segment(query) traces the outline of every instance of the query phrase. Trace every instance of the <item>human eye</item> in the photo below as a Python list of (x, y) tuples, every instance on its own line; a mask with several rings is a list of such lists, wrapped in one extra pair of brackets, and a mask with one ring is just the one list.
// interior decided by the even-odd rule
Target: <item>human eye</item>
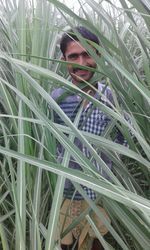
[(69, 55), (68, 54), (68, 59), (71, 60), (76, 60), (78, 58), (78, 54), (77, 53), (73, 53)]

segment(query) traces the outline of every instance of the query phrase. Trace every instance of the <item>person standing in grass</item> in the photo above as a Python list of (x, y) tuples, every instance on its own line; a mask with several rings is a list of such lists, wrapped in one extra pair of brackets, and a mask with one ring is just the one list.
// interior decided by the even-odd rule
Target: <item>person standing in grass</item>
[[(92, 79), (94, 72), (86, 69), (80, 68), (80, 66), (85, 66), (95, 70), (97, 64), (87, 51), (82, 45), (73, 30), (70, 30), (63, 34), (60, 43), (60, 47), (63, 57), (61, 58), (65, 61), (70, 62), (67, 66), (67, 69), (72, 79), (72, 83), (80, 88), (84, 83), (88, 82)], [(83, 100), (80, 96), (71, 94), (60, 101), (59, 104), (62, 109), (73, 122), (79, 109), (80, 105), (83, 105), (83, 109), (79, 123), (79, 129), (97, 135), (101, 135), (107, 127), (110, 121), (110, 117), (109, 117), (97, 107), (93, 107), (93, 103)], [(67, 179), (65, 183), (64, 196), (64, 201), (61, 208), (60, 215), (60, 226), (65, 230), (78, 215), (88, 207), (88, 205), (79, 192), (75, 190), (73, 184)], [(97, 239), (93, 231), (85, 219), (78, 225), (61, 240), (61, 244), (62, 249), (70, 249), (66, 246), (72, 245), (74, 239), (78, 239), (78, 249), (95, 250), (104, 249)], [(85, 85), (82, 90), (98, 99), (105, 104), (108, 105), (107, 100), (113, 101), (110, 89), (101, 83), (97, 82), (95, 86), (97, 90), (103, 93), (106, 98), (101, 98), (96, 91), (89, 87), (89, 85)], [(96, 35), (84, 27), (80, 26), (74, 28), (80, 36), (90, 42), (90, 41), (99, 45), (99, 41)], [(92, 217), (100, 233), (104, 236), (108, 231), (107, 229), (96, 215), (94, 213)], [(91, 157), (87, 149), (83, 146), (78, 138), (76, 138), (74, 143), (83, 153), (89, 159)], [(52, 95), (55, 100), (64, 95), (64, 89), (59, 88), (53, 91)], [(96, 198), (96, 193), (89, 188), (83, 186), (83, 188), (90, 199), (95, 200)], [(74, 169), (82, 170), (82, 168), (72, 157), (68, 166)], [(107, 178), (107, 176), (98, 164), (94, 160), (90, 160), (92, 164), (97, 167), (103, 177)], [(111, 162), (105, 154), (101, 153), (101, 157), (110, 169), (111, 167)], [(110, 222), (107, 212), (102, 207), (98, 207), (108, 220)], [(63, 124), (61, 118), (55, 114), (55, 122)], [(63, 149), (60, 147), (58, 154), (59, 159), (63, 158)], [(89, 238), (92, 239), (87, 246), (83, 247), (85, 239)], [(96, 53), (98, 54), (95, 48), (91, 46)], [(76, 67), (71, 64), (79, 64)]]

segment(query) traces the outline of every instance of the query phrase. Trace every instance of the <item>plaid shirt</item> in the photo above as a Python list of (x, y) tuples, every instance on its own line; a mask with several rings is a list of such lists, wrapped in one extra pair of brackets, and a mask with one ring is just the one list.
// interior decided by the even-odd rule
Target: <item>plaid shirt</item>
[[(97, 107), (93, 107), (93, 103), (89, 102), (86, 107), (83, 111), (80, 118), (79, 127), (80, 130), (88, 132), (96, 135), (100, 135), (104, 132), (110, 121), (110, 118), (103, 112)], [(74, 95), (70, 96), (68, 96), (59, 103), (59, 104), (61, 108), (71, 120), (73, 122), (75, 118), (81, 103), (81, 97)], [(81, 195), (77, 190), (75, 193), (75, 189), (72, 183), (67, 179), (65, 183), (64, 196), (66, 198), (71, 199), (74, 194), (74, 199), (77, 200), (83, 199)], [(106, 89), (104, 84), (98, 83), (98, 90), (102, 92), (106, 98), (101, 98), (101, 102), (102, 102), (108, 106), (108, 104), (106, 100), (107, 99), (112, 102), (112, 97), (110, 89), (107, 87)], [(76, 138), (74, 142), (77, 147), (82, 151), (84, 155), (90, 159), (91, 156), (86, 147), (83, 146), (78, 138)], [(96, 196), (95, 192), (89, 188), (83, 186), (83, 188), (86, 192), (90, 199), (95, 200)], [(57, 159), (61, 162), (63, 158), (64, 151), (63, 147), (59, 144), (57, 153), (58, 155)], [(81, 169), (80, 165), (71, 157), (69, 164), (69, 167), (75, 169)], [(63, 89), (57, 89), (53, 91), (52, 96), (55, 100), (56, 99), (62, 95), (64, 91)], [(100, 172), (102, 176), (108, 179), (107, 175), (97, 163), (94, 159), (92, 162)], [(105, 154), (101, 153), (101, 157), (110, 169), (111, 167), (112, 163)], [(63, 123), (60, 117), (56, 114), (55, 115), (55, 122), (60, 123), (58, 124), (63, 124)], [(119, 140), (122, 140), (121, 136)]]

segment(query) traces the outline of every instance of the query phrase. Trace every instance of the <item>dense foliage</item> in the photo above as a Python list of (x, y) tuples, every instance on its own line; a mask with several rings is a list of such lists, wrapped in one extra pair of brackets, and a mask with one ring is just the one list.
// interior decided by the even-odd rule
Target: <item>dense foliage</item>
[[(0, 95), (0, 202), (0, 248), (9, 250), (42, 249), (48, 250), (59, 249), (59, 245), (55, 241), (59, 212), (63, 196), (64, 181), (66, 177), (72, 181), (77, 189), (88, 202), (91, 209), (95, 211), (109, 230), (109, 237), (105, 238), (98, 236), (105, 249), (149, 249), (150, 229), (150, 139), (150, 69), (150, 6), (147, 0), (119, 0), (116, 5), (114, 0), (106, 1), (86, 0), (77, 2), (80, 7), (77, 15), (74, 9), (69, 8), (61, 2), (56, 0), (16, 1), (0, 1), (0, 84), (1, 88)], [(115, 102), (110, 108), (103, 105), (77, 87), (71, 84), (65, 69), (65, 62), (60, 61), (59, 41), (61, 33), (74, 24), (81, 24), (93, 31), (100, 39), (101, 45), (96, 47), (101, 57), (94, 53), (82, 37), (80, 41), (93, 57), (98, 65), (91, 84), (98, 79), (99, 81), (103, 80), (111, 88)], [(78, 115), (73, 123), (68, 119), (50, 95), (51, 91), (59, 85), (71, 92), (77, 93), (92, 102), (111, 117), (111, 124), (101, 137), (80, 131), (77, 127)], [(74, 137), (78, 137), (89, 150), (93, 156), (102, 166), (109, 176), (110, 181), (102, 177), (92, 169), (91, 164), (74, 144)], [(88, 199), (79, 184), (87, 185), (98, 193), (97, 201), (105, 207), (111, 219), (111, 224), (97, 211), (95, 203)], [(112, 140), (116, 128), (120, 129), (128, 144), (128, 147), (116, 143)], [(113, 172), (109, 170), (98, 154), (99, 150), (106, 153), (113, 162)], [(71, 156), (83, 166), (83, 173), (67, 168)], [(65, 149), (64, 157), (61, 165), (57, 162), (56, 151), (57, 140)], [(66, 125), (62, 126), (53, 122), (53, 110), (60, 115)], [(87, 219), (91, 223), (88, 210)], [(68, 230), (72, 229), (72, 224)], [(65, 235), (65, 231), (61, 236)]]

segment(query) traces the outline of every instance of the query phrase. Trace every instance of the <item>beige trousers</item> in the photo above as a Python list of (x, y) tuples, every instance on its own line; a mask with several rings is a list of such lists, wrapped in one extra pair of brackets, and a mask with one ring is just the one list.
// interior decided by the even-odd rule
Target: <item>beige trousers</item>
[[(72, 201), (68, 199), (66, 199), (62, 205), (60, 212), (60, 222), (59, 226), (60, 232), (64, 231), (72, 222), (75, 218), (79, 216), (85, 209), (89, 207), (85, 200), (77, 201)], [(67, 245), (71, 245), (73, 242), (73, 236), (75, 239), (79, 239), (79, 247), (89, 233), (89, 237), (96, 238), (95, 234), (93, 230), (87, 221), (85, 217), (78, 225), (74, 228), (61, 240), (61, 244)], [(101, 235), (105, 235), (108, 231), (108, 229), (104, 226), (102, 222), (97, 215), (93, 212), (92, 216), (92, 220), (93, 220)], [(110, 223), (110, 220), (106, 212), (102, 207), (98, 206), (98, 207)]]

